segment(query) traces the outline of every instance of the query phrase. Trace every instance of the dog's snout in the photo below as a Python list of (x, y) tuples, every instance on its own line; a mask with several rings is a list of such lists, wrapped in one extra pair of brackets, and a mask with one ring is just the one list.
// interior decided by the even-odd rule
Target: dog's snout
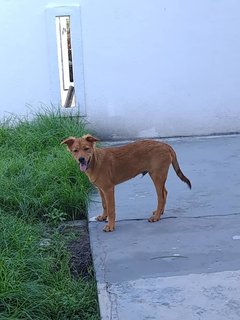
[(80, 157), (79, 160), (80, 163), (83, 164), (85, 163), (85, 158), (84, 157)]

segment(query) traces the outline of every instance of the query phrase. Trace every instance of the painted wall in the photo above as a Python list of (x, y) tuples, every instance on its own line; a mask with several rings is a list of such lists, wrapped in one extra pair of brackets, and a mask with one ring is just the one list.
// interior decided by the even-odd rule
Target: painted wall
[(23, 114), (26, 112), (25, 103), (34, 104), (40, 101), (49, 101), (48, 70), (46, 55), (46, 38), (45, 31), (43, 27), (41, 7), (41, 1), (30, 1), (24, 0), (20, 1), (8, 0), (1, 0), (1, 25), (0, 32), (1, 48), (0, 52), (1, 88), (0, 116), (7, 115), (9, 112)]
[[(71, 26), (81, 29), (81, 39), (73, 39), (74, 60), (77, 64), (78, 52), (81, 57), (84, 69), (83, 76), (84, 82), (76, 79), (75, 86), (81, 88), (79, 95), (84, 95), (84, 106), (80, 104), (80, 112), (82, 107), (91, 126), (102, 138), (128, 138), (196, 135), (218, 133), (240, 132), (240, 2), (236, 0), (200, 0), (196, 1), (186, 0), (151, 0), (147, 1), (139, 0), (85, 0), (70, 2), (81, 6), (80, 24)], [(0, 117), (6, 111), (22, 113), (27, 112), (26, 103), (36, 105), (40, 102), (47, 104), (51, 102), (56, 104), (59, 100), (59, 81), (56, 73), (52, 71), (56, 67), (54, 41), (49, 45), (48, 28), (52, 28), (46, 20), (46, 8), (67, 4), (69, 7), (69, 1), (25, 0), (19, 1), (1, 0), (2, 26), (0, 34), (3, 49), (0, 53), (2, 98), (0, 104)]]

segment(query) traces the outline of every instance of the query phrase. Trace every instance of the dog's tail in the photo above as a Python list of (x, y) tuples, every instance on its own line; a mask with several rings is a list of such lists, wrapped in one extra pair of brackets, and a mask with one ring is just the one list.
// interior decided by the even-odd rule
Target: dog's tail
[(190, 189), (192, 188), (191, 183), (189, 179), (184, 175), (180, 168), (175, 151), (171, 148), (172, 164), (173, 167), (176, 173), (181, 180), (187, 184)]

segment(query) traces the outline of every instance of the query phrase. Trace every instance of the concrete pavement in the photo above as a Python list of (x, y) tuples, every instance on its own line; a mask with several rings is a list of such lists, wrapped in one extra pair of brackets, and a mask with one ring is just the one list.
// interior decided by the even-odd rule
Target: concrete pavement
[(240, 320), (240, 167), (240, 135), (219, 137), (172, 139), (166, 141), (175, 148), (182, 171), (191, 181), (193, 187), (191, 191), (181, 182), (171, 168), (167, 182), (168, 198), (164, 215), (160, 222), (150, 223), (147, 220), (156, 206), (156, 196), (154, 187), (149, 176), (137, 177), (116, 187), (116, 200), (117, 218), (116, 231), (109, 233), (102, 232), (104, 223), (94, 221), (94, 217), (102, 212), (99, 195), (94, 192), (89, 209), (89, 224), (90, 238), (99, 294), (100, 311), (103, 320), (140, 320), (151, 319), (174, 320), (193, 320), (197, 319), (210, 320)]

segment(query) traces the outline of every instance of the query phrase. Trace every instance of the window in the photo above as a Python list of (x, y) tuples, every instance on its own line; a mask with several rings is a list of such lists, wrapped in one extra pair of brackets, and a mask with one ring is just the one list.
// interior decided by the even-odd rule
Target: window
[(60, 82), (61, 104), (63, 107), (67, 108), (75, 106), (74, 82), (73, 73), (73, 61), (72, 56), (71, 35), (71, 31), (70, 16), (61, 16), (56, 18), (56, 30), (57, 42), (58, 60), (59, 78)]
[(48, 45), (50, 85), (50, 96), (52, 105), (60, 106), (61, 111), (68, 114), (69, 112), (84, 116), (86, 115), (85, 102), (85, 91), (83, 65), (83, 58), (81, 26), (81, 16), (80, 5), (72, 5), (70, 6), (61, 6), (57, 7), (53, 6), (48, 6), (46, 9), (46, 29), (48, 41)]

